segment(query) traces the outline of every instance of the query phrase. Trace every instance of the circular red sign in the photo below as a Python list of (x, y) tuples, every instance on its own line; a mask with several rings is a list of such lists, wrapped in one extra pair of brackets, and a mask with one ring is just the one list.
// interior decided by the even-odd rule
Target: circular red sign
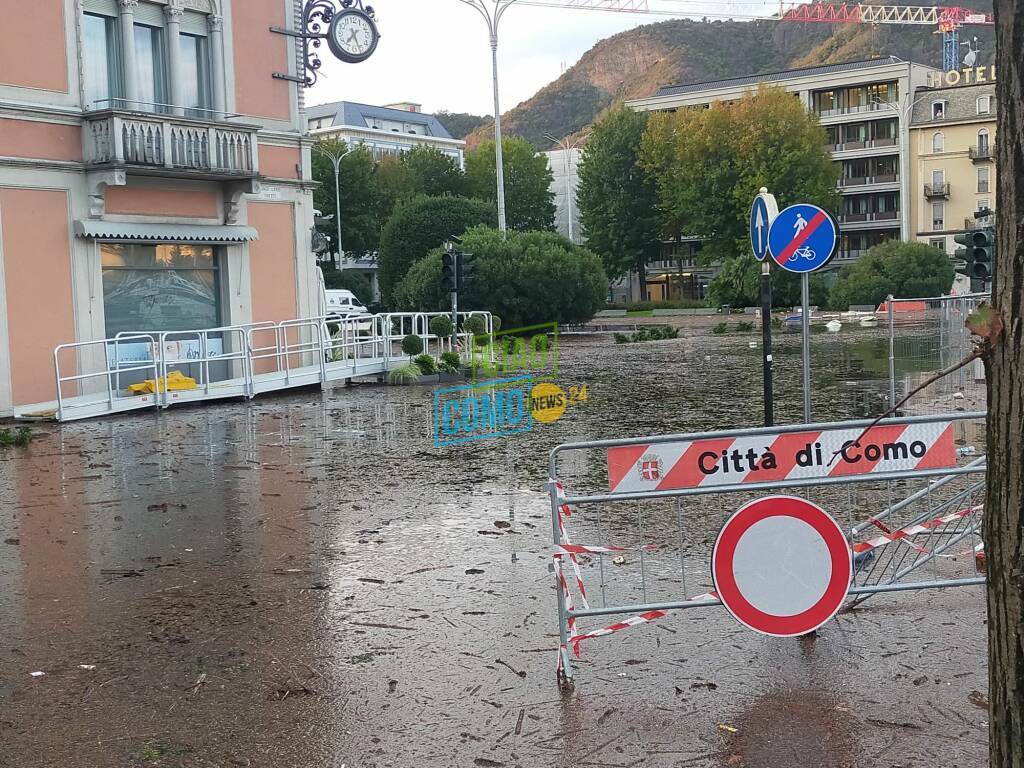
[(712, 573), (717, 592), (726, 608), (739, 622), (759, 633), (780, 637), (804, 635), (820, 627), (836, 614), (846, 597), (853, 572), (852, 551), (843, 530), (823, 509), (803, 499), (789, 496), (771, 496), (754, 501), (739, 509), (724, 525), (713, 550)]

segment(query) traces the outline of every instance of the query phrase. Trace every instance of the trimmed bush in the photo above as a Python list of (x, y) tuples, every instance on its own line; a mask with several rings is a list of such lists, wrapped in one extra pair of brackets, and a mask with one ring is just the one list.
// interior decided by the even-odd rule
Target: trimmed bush
[(464, 331), (473, 335), (474, 338), (487, 335), (487, 326), (486, 321), (483, 316), (477, 315), (473, 315), (463, 322), (463, 327)]
[(754, 327), (754, 323), (750, 321), (739, 321), (737, 324), (737, 330), (740, 332), (749, 332), (753, 331)]
[(729, 326), (727, 322), (722, 322), (715, 325), (712, 329), (712, 333), (718, 335), (722, 335), (727, 333), (729, 329)]
[(422, 353), (424, 348), (422, 338), (415, 334), (409, 334), (402, 339), (401, 346), (402, 351), (407, 355), (413, 357)]
[(413, 361), (414, 363), (424, 375), (435, 375), (438, 371), (437, 363), (433, 357), (427, 354), (422, 354), (415, 357)]
[(432, 318), (429, 323), (429, 327), (430, 333), (438, 337), (443, 338), (450, 337), (453, 332), (453, 325), (450, 317), (442, 315)]
[(13, 446), (22, 447), (27, 446), (33, 437), (31, 428), (22, 425), (12, 432), (9, 428), (0, 429), (0, 447), (8, 447)]

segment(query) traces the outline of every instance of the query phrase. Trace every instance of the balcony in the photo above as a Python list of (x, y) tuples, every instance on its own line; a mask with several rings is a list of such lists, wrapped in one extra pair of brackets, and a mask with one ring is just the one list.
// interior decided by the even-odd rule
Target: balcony
[(950, 195), (950, 184), (947, 182), (944, 183), (934, 184), (924, 184), (924, 195), (928, 200), (948, 199)]
[(166, 115), (147, 115), (116, 109), (86, 114), (83, 129), (83, 148), (86, 162), (88, 166), (144, 171), (152, 174), (218, 180), (254, 178), (258, 176), (258, 126), (206, 121)]
[(993, 144), (974, 146), (969, 148), (969, 157), (972, 162), (977, 163), (994, 161), (995, 153), (995, 149)]
[(839, 188), (843, 190), (854, 187), (882, 184), (896, 184), (899, 180), (898, 175), (894, 174), (878, 174), (880, 175), (851, 177), (841, 178), (838, 183)]
[(898, 211), (880, 211), (876, 212), (839, 213), (838, 219), (841, 224), (846, 224), (881, 221), (893, 221), (897, 220), (899, 215)]

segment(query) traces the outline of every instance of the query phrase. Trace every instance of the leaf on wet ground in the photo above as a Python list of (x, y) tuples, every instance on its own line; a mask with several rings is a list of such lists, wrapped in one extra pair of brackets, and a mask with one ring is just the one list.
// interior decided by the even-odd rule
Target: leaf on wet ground
[(973, 705), (983, 710), (989, 710), (989, 700), (984, 694), (974, 689), (968, 696), (968, 701)]
[(470, 568), (465, 570), (466, 575), (480, 575), (484, 574), (484, 570), (477, 568)]

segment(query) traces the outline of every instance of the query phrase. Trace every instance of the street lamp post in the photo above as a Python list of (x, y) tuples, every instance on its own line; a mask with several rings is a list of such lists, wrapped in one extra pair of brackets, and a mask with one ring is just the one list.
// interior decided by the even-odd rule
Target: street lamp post
[(926, 94), (912, 102), (906, 97), (898, 108), (891, 102), (874, 99), (874, 103), (884, 106), (894, 112), (897, 116), (900, 128), (901, 162), (901, 240), (908, 243), (911, 239), (911, 214), (910, 165), (910, 117), (913, 107), (930, 96)]
[(494, 106), (495, 141), (497, 192), (498, 225), (503, 237), (507, 231), (503, 163), (503, 156), (499, 92), (497, 51), (498, 47), (498, 30), (500, 21), (507, 9), (517, 0), (460, 0), (465, 4), (477, 10), (487, 23), (492, 54), (492, 71)]
[(578, 148), (581, 144), (589, 138), (591, 134), (587, 133), (569, 144), (569, 137), (560, 140), (549, 134), (544, 134), (545, 138), (556, 144), (563, 150), (566, 180), (566, 198), (568, 218), (567, 229), (569, 240), (575, 244), (573, 218), (573, 188), (571, 171), (572, 167), (571, 152)]
[(340, 186), (340, 165), (342, 160), (356, 148), (350, 148), (342, 152), (325, 148), (322, 144), (318, 143), (313, 145), (313, 150), (332, 162), (335, 180), (336, 202), (335, 220), (336, 226), (337, 249), (340, 269), (343, 256), (341, 233)]

